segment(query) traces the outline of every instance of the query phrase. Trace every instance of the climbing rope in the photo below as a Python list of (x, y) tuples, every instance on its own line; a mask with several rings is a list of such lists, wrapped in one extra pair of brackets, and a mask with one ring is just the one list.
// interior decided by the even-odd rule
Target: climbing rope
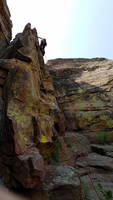
[(43, 39), (45, 38), (39, 37), (37, 38), (42, 39)]
[[(100, 197), (99, 193), (98, 193), (94, 183), (91, 176), (90, 177), (91, 171), (91, 170), (89, 166), (88, 166), (89, 170), (89, 173), (87, 175), (91, 184), (94, 191), (98, 199), (99, 200), (105, 200), (101, 197)], [(82, 182), (79, 172), (78, 175), (79, 178), (81, 184)], [(71, 158), (69, 159), (60, 161), (63, 162), (71, 160)], [(88, 165), (88, 164), (87, 160), (85, 160), (87, 164)], [(78, 141), (78, 142), (80, 145), (82, 144)], [(84, 194), (84, 196), (85, 196), (85, 195)]]
[[(102, 196), (101, 198), (99, 194), (100, 193), (98, 193), (94, 183), (91, 176), (90, 177), (91, 171), (90, 166), (88, 166), (88, 163), (86, 159), (85, 160), (89, 169), (89, 173), (87, 175), (89, 179), (93, 189), (96, 195), (99, 200), (103, 200)], [(80, 141), (77, 142), (81, 145)], [(81, 178), (81, 177), (80, 176), (80, 178)], [(81, 181), (82, 181), (82, 180), (81, 179)]]
[(89, 169), (89, 174), (86, 175), (88, 176), (91, 183), (92, 187), (95, 192), (96, 195), (99, 200), (103, 200), (102, 199), (97, 191), (94, 183), (90, 175), (90, 166)]

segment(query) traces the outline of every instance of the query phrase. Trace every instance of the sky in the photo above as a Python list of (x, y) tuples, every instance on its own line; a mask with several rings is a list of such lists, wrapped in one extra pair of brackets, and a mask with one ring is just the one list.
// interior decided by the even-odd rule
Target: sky
[(27, 23), (30, 22), (32, 26), (32, 28), (36, 27), (39, 36), (46, 38), (47, 42), (46, 52), (45, 59), (47, 60), (57, 58), (83, 58), (104, 57), (113, 59), (113, 0), (7, 0), (8, 5), (11, 13), (11, 17), (13, 24), (13, 39), (16, 34), (22, 31)]

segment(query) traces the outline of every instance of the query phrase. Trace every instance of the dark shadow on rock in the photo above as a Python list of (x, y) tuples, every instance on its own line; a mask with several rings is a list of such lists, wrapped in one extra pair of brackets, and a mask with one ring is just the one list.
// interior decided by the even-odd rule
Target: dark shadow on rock
[[(107, 90), (103, 87), (99, 87), (95, 85), (84, 82), (81, 79), (81, 82), (76, 82), (76, 79), (72, 78), (68, 73), (66, 77), (64, 72), (64, 78), (62, 72), (62, 76), (58, 75), (58, 73), (60, 74), (61, 72), (59, 68), (56, 72), (54, 69), (54, 65), (50, 71), (50, 72), (53, 78), (53, 81), (56, 92), (56, 96), (58, 104), (60, 108), (64, 114), (66, 120), (67, 130), (74, 131), (78, 131), (89, 130), (96, 131), (96, 124), (97, 126), (97, 130), (111, 131), (112, 132), (113, 131), (113, 127), (112, 123), (113, 119), (113, 113), (112, 109), (113, 103), (112, 92)], [(93, 115), (91, 117), (90, 115), (91, 111)], [(83, 119), (84, 123), (84, 126), (81, 121), (82, 121)], [(54, 75), (51, 72), (53, 69)], [(78, 72), (78, 76), (80, 75)], [(99, 129), (99, 125), (100, 123), (100, 127)], [(85, 125), (86, 122), (87, 125)]]

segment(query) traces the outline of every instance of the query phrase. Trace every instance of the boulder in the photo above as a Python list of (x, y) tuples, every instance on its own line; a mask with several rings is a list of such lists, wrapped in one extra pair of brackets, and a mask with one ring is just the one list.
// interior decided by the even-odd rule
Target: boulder
[(82, 196), (81, 190), (81, 186), (80, 181), (77, 174), (76, 173), (75, 169), (72, 167), (60, 165), (53, 165), (55, 166), (50, 166), (47, 171), (47, 174), (45, 178), (44, 187), (42, 188), (47, 191), (49, 198), (49, 199), (54, 200), (52, 199), (57, 200), (59, 199), (64, 200), (74, 200), (78, 199), (77, 200), (81, 199), (81, 194)]
[(84, 156), (88, 154), (91, 150), (90, 151), (90, 146), (89, 142), (87, 138), (81, 134), (76, 132), (65, 132), (64, 138), (65, 142), (70, 149), (71, 147), (72, 152), (74, 153), (75, 157), (76, 158), (80, 156)]
[(92, 151), (101, 155), (106, 155), (104, 156), (112, 157), (113, 159), (113, 144), (111, 145), (102, 145), (92, 144), (91, 147)]
[(80, 158), (77, 160), (76, 165), (80, 167), (87, 168), (89, 166), (96, 168), (104, 169), (104, 170), (108, 171), (112, 171), (113, 169), (113, 158), (112, 158), (105, 156), (100, 155), (95, 153), (89, 153), (91, 154), (87, 154), (89, 155), (83, 158)]
[[(13, 166), (13, 170), (12, 171), (13, 175), (18, 182), (21, 183), (24, 188), (27, 188), (32, 189), (36, 188), (41, 185), (42, 185), (45, 174), (45, 169), (44, 162), (42, 156), (41, 156), (36, 148), (31, 148), (29, 152), (25, 154), (18, 156), (16, 161)], [(19, 169), (19, 173), (18, 175), (18, 171)]]

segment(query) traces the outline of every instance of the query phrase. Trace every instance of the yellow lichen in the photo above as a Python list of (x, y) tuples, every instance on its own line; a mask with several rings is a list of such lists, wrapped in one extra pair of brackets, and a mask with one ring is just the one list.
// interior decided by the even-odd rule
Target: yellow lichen
[(48, 141), (47, 137), (43, 135), (41, 135), (40, 138), (40, 142), (43, 143), (47, 143)]

